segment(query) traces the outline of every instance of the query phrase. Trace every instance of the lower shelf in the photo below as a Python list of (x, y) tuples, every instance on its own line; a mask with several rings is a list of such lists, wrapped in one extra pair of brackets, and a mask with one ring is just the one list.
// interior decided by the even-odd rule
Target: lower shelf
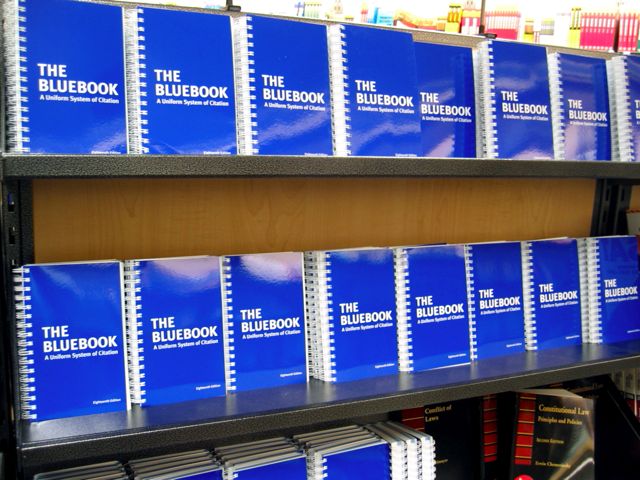
[(234, 443), (238, 438), (294, 429), (303, 430), (309, 425), (344, 421), (354, 418), (435, 403), (530, 387), (616, 371), (640, 365), (640, 340), (609, 345), (588, 345), (522, 354), (479, 361), (474, 364), (411, 374), (403, 374), (340, 384), (328, 384), (314, 380), (309, 383), (273, 389), (243, 392), (223, 397), (122, 412), (31, 423), (22, 422), (18, 427), (18, 440), (23, 473), (31, 474), (60, 466), (88, 463), (105, 459), (130, 459), (149, 454)]

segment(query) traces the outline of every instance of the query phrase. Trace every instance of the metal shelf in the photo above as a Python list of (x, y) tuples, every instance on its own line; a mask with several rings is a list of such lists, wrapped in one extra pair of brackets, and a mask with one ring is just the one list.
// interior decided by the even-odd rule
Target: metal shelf
[(446, 159), (371, 157), (315, 157), (293, 156), (221, 156), (145, 155), (4, 155), (2, 168), (4, 180), (14, 180), (44, 178), (157, 177), (488, 177), (511, 177), (586, 178), (640, 180), (640, 163), (630, 163), (602, 161), (498, 160), (476, 159)]
[(440, 402), (518, 389), (606, 373), (640, 365), (640, 340), (610, 345), (586, 345), (483, 360), (470, 365), (338, 384), (328, 384), (314, 380), (309, 383), (273, 389), (243, 392), (223, 397), (115, 413), (71, 418), (19, 425), (20, 449), (25, 474), (32, 474), (54, 466), (78, 464), (110, 458), (129, 459), (152, 453), (172, 452), (199, 447), (211, 447), (269, 434), (314, 429), (313, 425), (346, 422), (354, 418)]

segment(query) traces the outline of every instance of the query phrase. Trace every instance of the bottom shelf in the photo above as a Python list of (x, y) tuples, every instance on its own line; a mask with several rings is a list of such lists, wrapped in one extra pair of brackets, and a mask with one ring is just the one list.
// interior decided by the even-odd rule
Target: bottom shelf
[(530, 387), (607, 373), (640, 365), (640, 340), (609, 345), (584, 345), (483, 360), (468, 365), (411, 374), (402, 374), (339, 384), (329, 384), (311, 379), (309, 383), (271, 389), (237, 393), (223, 397), (120, 412), (31, 423), (22, 422), (19, 426), (18, 437), (23, 473), (30, 474), (63, 466), (82, 464), (109, 459), (125, 460), (146, 455), (233, 443), (244, 437), (256, 438), (273, 432), (312, 429), (311, 425), (344, 422), (354, 418), (435, 403)]

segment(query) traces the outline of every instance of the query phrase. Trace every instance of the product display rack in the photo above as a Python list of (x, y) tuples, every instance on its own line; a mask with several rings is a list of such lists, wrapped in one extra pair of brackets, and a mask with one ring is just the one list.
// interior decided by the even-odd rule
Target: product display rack
[[(17, 361), (14, 342), (15, 332), (11, 268), (37, 261), (34, 244), (47, 241), (34, 234), (34, 182), (61, 181), (82, 182), (86, 179), (108, 182), (113, 179), (254, 178), (398, 178), (445, 179), (449, 178), (590, 179), (595, 182), (591, 235), (625, 233), (624, 213), (629, 204), (633, 184), (640, 184), (640, 164), (595, 162), (462, 159), (297, 157), (211, 156), (15, 155), (4, 154), (0, 163), (2, 245), (5, 315), (0, 324), (0, 341), (4, 341), (0, 389), (0, 400), (7, 408), (0, 407), (0, 456), (3, 452), (10, 477), (28, 478), (41, 471), (114, 459), (124, 460), (150, 455), (225, 444), (349, 423), (358, 418), (383, 418), (391, 411), (607, 373), (640, 365), (640, 341), (611, 345), (588, 345), (484, 360), (465, 366), (330, 385), (313, 379), (307, 384), (233, 394), (225, 397), (151, 408), (36, 423), (14, 422), (11, 405), (18, 406), (14, 372)], [(474, 46), (483, 38), (415, 31), (416, 40)], [(609, 54), (579, 51), (583, 54), (608, 58)]]

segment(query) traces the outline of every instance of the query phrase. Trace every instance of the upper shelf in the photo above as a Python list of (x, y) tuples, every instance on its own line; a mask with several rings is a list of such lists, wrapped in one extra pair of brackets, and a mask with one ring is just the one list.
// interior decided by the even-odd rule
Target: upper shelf
[(241, 392), (227, 396), (122, 412), (18, 424), (18, 439), (25, 473), (32, 474), (57, 466), (87, 463), (99, 459), (132, 459), (155, 453), (217, 446), (277, 432), (298, 432), (315, 428), (313, 424), (338, 424), (358, 417), (383, 414), (390, 411), (563, 381), (612, 372), (640, 365), (640, 340), (609, 345), (584, 345), (482, 360), (469, 365), (334, 384), (317, 381), (271, 389)]
[(534, 177), (557, 178), (594, 178), (640, 180), (640, 163), (630, 163), (602, 161), (503, 160), (372, 157), (314, 157), (292, 156), (219, 156), (151, 155), (3, 155), (2, 171), (3, 179), (145, 177)]

